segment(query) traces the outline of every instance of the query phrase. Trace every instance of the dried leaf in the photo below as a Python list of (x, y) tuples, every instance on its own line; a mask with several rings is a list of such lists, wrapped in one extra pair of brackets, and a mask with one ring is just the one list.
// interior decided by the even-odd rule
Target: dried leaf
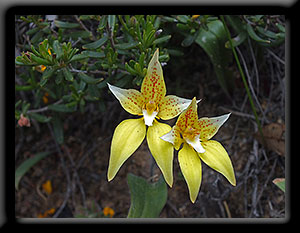
[[(270, 123), (262, 128), (262, 131), (265, 139), (266, 145), (267, 148), (277, 153), (282, 156), (286, 155), (285, 154), (285, 124), (275, 123)], [(258, 132), (253, 136), (261, 143), (262, 143), (262, 140)]]

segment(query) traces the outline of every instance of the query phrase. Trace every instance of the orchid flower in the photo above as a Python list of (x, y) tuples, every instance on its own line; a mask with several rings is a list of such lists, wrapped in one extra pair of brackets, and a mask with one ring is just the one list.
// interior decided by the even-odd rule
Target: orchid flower
[[(234, 187), (236, 184), (235, 176), (231, 161), (224, 147), (218, 142), (214, 140), (210, 140), (229, 117), (231, 113), (216, 117), (211, 118), (205, 117), (198, 119), (196, 98), (193, 98), (191, 104), (181, 113), (171, 131), (161, 137), (160, 138), (167, 142), (171, 143), (178, 152), (178, 159), (181, 171), (188, 185), (190, 200), (194, 203), (198, 195), (202, 177), (202, 173), (201, 160), (212, 168), (225, 176)], [(183, 147), (179, 151), (179, 149), (183, 142)]]
[(116, 128), (112, 140), (110, 157), (108, 171), (107, 175), (108, 181), (112, 180), (122, 165), (137, 149), (141, 144), (146, 136), (149, 149), (169, 186), (172, 187), (173, 181), (173, 146), (159, 138), (170, 131), (171, 127), (166, 124), (158, 122), (157, 119), (169, 120), (179, 115), (183, 110), (189, 106), (191, 100), (178, 97), (174, 95), (166, 95), (166, 88), (161, 65), (159, 61), (159, 51), (157, 48), (148, 66), (147, 73), (141, 85), (141, 92), (134, 89), (124, 89), (108, 84), (109, 89), (119, 101), (122, 107), (128, 112), (134, 115), (142, 116), (141, 118), (135, 119), (129, 119), (122, 121)]

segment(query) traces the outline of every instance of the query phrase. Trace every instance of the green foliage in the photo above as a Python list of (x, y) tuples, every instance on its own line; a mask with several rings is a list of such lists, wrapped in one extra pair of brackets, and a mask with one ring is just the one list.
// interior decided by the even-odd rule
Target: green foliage
[[(99, 111), (106, 107), (102, 98), (103, 92), (106, 92), (107, 82), (123, 87), (140, 86), (147, 71), (147, 66), (156, 48), (160, 47), (160, 62), (169, 60), (168, 50), (161, 47), (167, 43), (171, 36), (163, 33), (158, 33), (161, 21), (159, 16), (153, 15), (149, 16), (139, 15), (107, 15), (59, 16), (54, 20), (49, 20), (39, 15), (19, 16), (19, 19), (27, 23), (27, 29), (26, 34), (28, 38), (20, 54), (15, 60), (18, 83), (15, 87), (16, 92), (26, 92), (26, 95), (32, 95), (30, 104), (19, 98), (15, 107), (15, 118), (19, 120), (21, 115), (34, 119), (42, 123), (51, 122), (58, 142), (63, 143), (63, 129), (58, 130), (63, 124), (58, 122), (58, 118), (63, 119), (63, 114), (75, 112), (79, 110), (84, 114), (86, 104), (91, 103), (98, 105)], [(91, 32), (87, 25), (93, 25)]]
[(208, 23), (207, 26), (207, 30), (203, 28), (199, 28), (199, 33), (195, 41), (195, 42), (201, 46), (208, 55), (213, 65), (220, 85), (227, 94), (232, 93), (234, 87), (233, 84), (233, 76), (232, 72), (229, 68), (229, 64), (231, 63), (232, 59), (231, 53), (226, 49), (224, 45), (227, 39), (226, 32), (222, 23), (220, 20), (215, 20)]
[(167, 200), (167, 186), (162, 176), (160, 178), (157, 182), (153, 183), (149, 183), (141, 177), (136, 176), (132, 174), (128, 174), (127, 178), (130, 191), (131, 195), (131, 203), (128, 215), (128, 218), (155, 218), (159, 217), (159, 215)]
[[(237, 46), (245, 41), (247, 37), (249, 37), (260, 45), (264, 47), (277, 46), (283, 43), (285, 39), (285, 28), (282, 24), (277, 22), (275, 17), (272, 17), (268, 15), (245, 15), (241, 16), (226, 16), (226, 19), (231, 27), (232, 27), (237, 35), (233, 40), (234, 41), (233, 46)], [(229, 43), (230, 42), (226, 42), (226, 47), (230, 49)]]
[(35, 165), (38, 162), (42, 159), (49, 155), (51, 153), (49, 152), (39, 152), (41, 153), (37, 153), (34, 157), (30, 158), (25, 161), (16, 169), (15, 174), (15, 188), (18, 190), (19, 183), (21, 179), (29, 169)]
[[(179, 33), (185, 36), (181, 43), (181, 46), (188, 47), (195, 43), (200, 45), (204, 50), (206, 52), (212, 63), (219, 83), (226, 94), (231, 95), (235, 87), (234, 85), (233, 74), (230, 68), (230, 65), (232, 61), (232, 55), (230, 49), (230, 45), (223, 24), (216, 16), (208, 15), (195, 15), (191, 17), (187, 15), (176, 15), (178, 16), (167, 17), (163, 17), (163, 19), (169, 22), (175, 23)], [(279, 21), (277, 16), (263, 15), (242, 15), (240, 16), (226, 16), (228, 24), (233, 28), (235, 35), (231, 40), (234, 47), (243, 44), (248, 37), (258, 45), (263, 47), (278, 46), (284, 42), (285, 38), (285, 26)]]

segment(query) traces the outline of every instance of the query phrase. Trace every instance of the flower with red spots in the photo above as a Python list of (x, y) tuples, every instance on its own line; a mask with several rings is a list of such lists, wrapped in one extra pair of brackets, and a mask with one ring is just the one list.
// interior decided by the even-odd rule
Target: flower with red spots
[[(205, 117), (198, 119), (196, 98), (193, 98), (191, 104), (180, 115), (175, 125), (171, 131), (161, 137), (160, 138), (167, 142), (171, 143), (178, 152), (178, 159), (180, 168), (188, 186), (190, 196), (190, 200), (194, 203), (198, 195), (200, 187), (202, 176), (201, 160), (209, 166), (224, 175), (231, 184), (235, 186), (236, 184), (235, 176), (231, 161), (224, 147), (218, 142), (214, 140), (210, 140), (229, 117), (231, 113), (216, 117), (211, 118)], [(179, 148), (183, 142), (182, 150)]]
[[(109, 89), (115, 96), (126, 111), (134, 115), (143, 116), (138, 119), (130, 119), (122, 121), (116, 128), (112, 139), (110, 158), (107, 177), (109, 181), (113, 179), (122, 165), (137, 149), (143, 141), (146, 135), (149, 148), (168, 185), (172, 188), (173, 178), (172, 170), (173, 156), (173, 148), (171, 144), (160, 139), (160, 137), (170, 131), (171, 127), (166, 124), (158, 122), (157, 119), (169, 120), (179, 115), (183, 110), (189, 106), (191, 100), (178, 97), (174, 95), (166, 95), (166, 88), (161, 65), (159, 61), (159, 51), (157, 48), (148, 66), (147, 73), (141, 85), (141, 91), (133, 89), (124, 89), (108, 84)], [(147, 131), (147, 126), (149, 126)]]

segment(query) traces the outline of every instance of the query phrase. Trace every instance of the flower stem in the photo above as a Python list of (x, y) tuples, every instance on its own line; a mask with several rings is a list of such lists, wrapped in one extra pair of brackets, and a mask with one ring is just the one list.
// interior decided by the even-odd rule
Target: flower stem
[(223, 15), (220, 15), (220, 17), (222, 21), (227, 34), (228, 39), (235, 59), (240, 73), (242, 78), (243, 83), (247, 93), (248, 97), (253, 113), (255, 117), (256, 122), (258, 126), (259, 131), (264, 145), (265, 143), (264, 137), (263, 135), (261, 125), (256, 111), (255, 108), (252, 98), (247, 82), (243, 71), (238, 57), (232, 42), (229, 30), (225, 22), (224, 17)]

